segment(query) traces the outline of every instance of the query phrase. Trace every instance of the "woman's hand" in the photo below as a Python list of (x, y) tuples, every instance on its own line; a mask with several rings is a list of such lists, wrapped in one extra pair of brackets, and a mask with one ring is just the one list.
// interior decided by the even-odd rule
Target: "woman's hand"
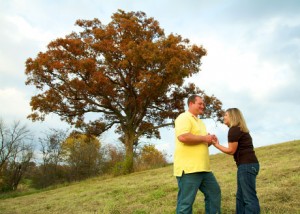
[(219, 141), (217, 137), (215, 135), (212, 141), (212, 143), (214, 146), (219, 145)]

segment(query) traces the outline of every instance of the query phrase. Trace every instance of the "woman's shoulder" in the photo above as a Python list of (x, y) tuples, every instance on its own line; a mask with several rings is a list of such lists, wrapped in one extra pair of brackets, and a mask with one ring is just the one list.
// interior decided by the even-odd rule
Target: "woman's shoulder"
[(236, 131), (234, 132), (238, 131), (241, 131), (240, 127), (236, 126), (231, 126), (233, 127), (230, 127), (229, 131)]
[(241, 130), (240, 127), (236, 126), (232, 126), (228, 129), (231, 130), (235, 130), (236, 132), (236, 130), (240, 131)]
[(229, 134), (234, 135), (240, 135), (238, 136), (247, 135), (251, 135), (249, 134), (251, 133), (242, 131), (240, 127), (238, 126), (232, 126), (231, 128), (230, 126), (229, 133)]

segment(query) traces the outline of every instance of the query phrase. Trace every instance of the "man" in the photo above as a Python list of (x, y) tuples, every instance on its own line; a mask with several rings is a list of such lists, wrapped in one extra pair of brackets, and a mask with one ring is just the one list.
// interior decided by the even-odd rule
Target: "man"
[(221, 191), (216, 179), (210, 168), (208, 145), (209, 147), (211, 145), (212, 141), (216, 139), (216, 136), (207, 134), (206, 128), (204, 124), (198, 116), (204, 114), (205, 105), (201, 97), (197, 95), (193, 95), (189, 97), (187, 102), (189, 110), (181, 114), (175, 119), (175, 127), (176, 141), (174, 157), (174, 174), (177, 178), (178, 186), (177, 206), (176, 213), (192, 213), (192, 208), (196, 195), (199, 189), (204, 194), (205, 198), (205, 212), (208, 214), (215, 214), (220, 213), (221, 199)]

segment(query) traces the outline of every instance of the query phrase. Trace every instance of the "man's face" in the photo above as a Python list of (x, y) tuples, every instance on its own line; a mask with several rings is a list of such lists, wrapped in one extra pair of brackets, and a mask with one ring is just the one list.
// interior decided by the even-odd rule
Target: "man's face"
[(198, 115), (200, 115), (204, 113), (205, 105), (203, 101), (200, 97), (196, 97), (195, 102), (196, 103), (190, 103), (189, 109), (191, 113), (197, 116)]

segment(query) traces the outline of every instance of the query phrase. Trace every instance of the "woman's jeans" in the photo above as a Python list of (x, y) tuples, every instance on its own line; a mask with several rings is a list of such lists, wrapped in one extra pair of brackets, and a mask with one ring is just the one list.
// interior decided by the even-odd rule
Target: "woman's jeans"
[(205, 196), (205, 214), (217, 214), (221, 213), (221, 191), (216, 179), (212, 172), (198, 172), (196, 173), (184, 174), (180, 177), (177, 177), (178, 187), (179, 188), (177, 200), (177, 205), (176, 214), (191, 214), (193, 205), (196, 195), (199, 189)]
[(241, 164), (238, 166), (237, 177), (237, 183), (236, 204), (236, 214), (256, 214), (260, 213), (260, 207), (256, 192), (256, 176), (258, 175), (259, 169), (259, 164), (257, 163), (253, 163), (249, 164)]

